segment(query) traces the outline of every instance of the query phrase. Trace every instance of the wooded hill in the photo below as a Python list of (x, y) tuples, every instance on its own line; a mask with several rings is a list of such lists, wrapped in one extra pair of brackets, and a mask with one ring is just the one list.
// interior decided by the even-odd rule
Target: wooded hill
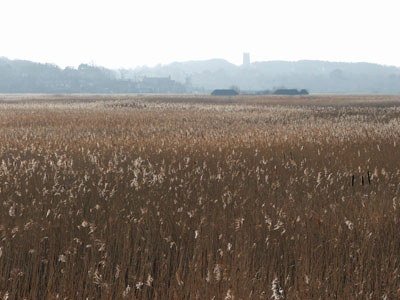
[(176, 81), (185, 82), (189, 78), (193, 87), (198, 88), (202, 87), (207, 91), (234, 86), (239, 87), (242, 91), (273, 90), (280, 88), (287, 88), (306, 89), (312, 93), (367, 93), (396, 94), (400, 93), (400, 68), (369, 63), (349, 63), (305, 60), (292, 62), (284, 61), (255, 62), (246, 67), (235, 65), (220, 59), (201, 61), (178, 62), (166, 65), (161, 65), (151, 68), (145, 67), (122, 71), (126, 78), (131, 78), (143, 76), (169, 76)]
[(400, 68), (368, 63), (350, 63), (315, 61), (299, 61), (295, 62), (281, 61), (255, 62), (246, 67), (235, 65), (221, 59), (215, 59), (202, 61), (177, 62), (166, 65), (160, 65), (153, 67), (141, 67), (134, 69), (109, 70), (104, 67), (82, 64), (77, 68), (68, 67), (63, 69), (55, 65), (38, 63), (22, 60), (10, 60), (6, 58), (0, 58), (0, 93), (175, 93), (210, 92), (215, 89), (225, 89), (235, 86), (244, 91), (271, 91), (282, 88), (295, 89), (306, 89), (311, 93), (325, 93), (400, 94)]

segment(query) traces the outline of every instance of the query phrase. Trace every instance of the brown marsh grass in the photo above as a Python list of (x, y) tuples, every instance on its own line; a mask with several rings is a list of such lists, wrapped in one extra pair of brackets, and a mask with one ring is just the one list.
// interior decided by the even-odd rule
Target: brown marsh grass
[(397, 299), (400, 295), (400, 101), (400, 97), (319, 96), (301, 98), (261, 97), (213, 98), (205, 96), (139, 96), (38, 95), (34, 96), (0, 96), (0, 299), (272, 299)]

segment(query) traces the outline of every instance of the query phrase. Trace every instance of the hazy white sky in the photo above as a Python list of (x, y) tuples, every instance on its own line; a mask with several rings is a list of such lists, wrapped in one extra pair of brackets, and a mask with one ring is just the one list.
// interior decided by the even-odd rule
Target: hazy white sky
[(240, 65), (243, 52), (250, 52), (252, 61), (313, 59), (336, 61), (363, 61), (400, 66), (400, 0), (394, 0), (258, 0), (237, 1), (233, 0), (108, 0), (0, 0), (0, 56), (54, 63), (64, 67), (90, 62), (107, 67), (130, 67), (199, 59), (222, 58)]

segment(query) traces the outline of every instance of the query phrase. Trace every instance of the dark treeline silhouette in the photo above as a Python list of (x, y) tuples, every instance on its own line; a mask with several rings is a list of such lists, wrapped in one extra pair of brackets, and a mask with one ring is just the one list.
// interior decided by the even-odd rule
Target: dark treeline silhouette
[(11, 60), (4, 58), (0, 58), (0, 93), (183, 93), (186, 91), (185, 86), (169, 78), (146, 78), (136, 81), (129, 79), (123, 79), (118, 76), (118, 72), (101, 67), (85, 64), (81, 64), (77, 69), (68, 67), (64, 69), (52, 64), (44, 64), (21, 60)]

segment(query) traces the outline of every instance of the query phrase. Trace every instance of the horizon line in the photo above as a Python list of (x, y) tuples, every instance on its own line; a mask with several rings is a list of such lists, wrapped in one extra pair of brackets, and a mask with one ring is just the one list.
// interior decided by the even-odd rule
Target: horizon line
[[(137, 69), (144, 68), (152, 68), (168, 66), (174, 64), (179, 64), (195, 62), (204, 62), (211, 61), (215, 60), (224, 61), (228, 63), (237, 67), (243, 66), (243, 64), (236, 64), (224, 58), (219, 58), (217, 57), (206, 59), (175, 61), (170, 62), (166, 63), (149, 64), (139, 65), (127, 67), (109, 67), (104, 65), (98, 64), (93, 61), (87, 62), (82, 62), (75, 66), (70, 66), (66, 65), (65, 67), (57, 63), (51, 62), (43, 62), (37, 61), (21, 58), (9, 58), (6, 56), (0, 56), (0, 60), (19, 61), (23, 61), (40, 64), (45, 64), (54, 65), (63, 70), (69, 68), (77, 69), (81, 65), (87, 65), (95, 67), (99, 67), (111, 70)], [(391, 67), (400, 68), (399, 66), (392, 64), (385, 64), (373, 62), (365, 61), (352, 61), (332, 60), (310, 59), (284, 60), (285, 59), (277, 59), (273, 60), (269, 60), (257, 61), (250, 62), (250, 65), (259, 63), (280, 62), (289, 63), (293, 63), (307, 61), (318, 62), (333, 63), (356, 64), (368, 64), (381, 66), (386, 67)]]

